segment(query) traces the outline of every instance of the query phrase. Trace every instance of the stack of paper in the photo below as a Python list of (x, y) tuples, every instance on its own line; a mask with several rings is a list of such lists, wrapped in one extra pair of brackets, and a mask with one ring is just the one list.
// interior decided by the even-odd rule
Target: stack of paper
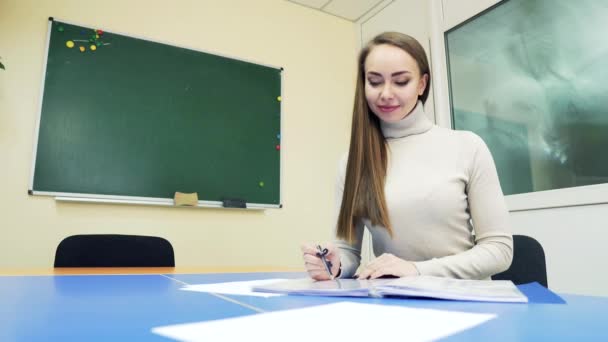
[(370, 296), (371, 289), (375, 286), (387, 283), (393, 279), (360, 280), (352, 279), (339, 279), (324, 281), (315, 281), (309, 278), (288, 280), (267, 284), (258, 285), (252, 287), (252, 291), (271, 293), (302, 295), (333, 296), (362, 297)]
[(395, 296), (424, 297), (453, 300), (504, 302), (528, 302), (527, 297), (519, 291), (511, 281), (471, 280), (456, 279), (426, 276), (418, 276), (393, 279), (360, 280), (350, 279), (341, 279), (322, 281), (314, 281), (310, 279), (299, 279), (282, 281), (253, 287), (252, 290), (261, 292), (303, 295), (362, 297), (363, 296)]
[(446, 278), (427, 276), (419, 276), (415, 277), (407, 277), (395, 279), (389, 283), (375, 287), (375, 291), (380, 295), (387, 296), (404, 296), (425, 297), (454, 300), (480, 301), (501, 302), (528, 302), (528, 298), (522, 293), (518, 289), (511, 281), (503, 280), (470, 280)]

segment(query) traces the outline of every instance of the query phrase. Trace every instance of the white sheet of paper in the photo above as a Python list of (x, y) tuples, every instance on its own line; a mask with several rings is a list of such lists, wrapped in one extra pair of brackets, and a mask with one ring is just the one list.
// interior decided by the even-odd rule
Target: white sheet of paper
[(261, 339), (266, 342), (281, 341), (307, 341), (322, 339), (328, 341), (430, 341), (442, 338), (476, 326), (497, 316), (493, 314), (468, 313), (372, 304), (366, 304), (347, 302), (329, 304), (298, 309), (270, 312), (219, 320), (175, 325), (153, 328), (151, 332), (170, 338), (182, 341), (245, 341)]
[(206, 284), (187, 285), (181, 288), (181, 290), (200, 292), (208, 292), (233, 295), (240, 295), (264, 297), (269, 297), (281, 295), (281, 294), (254, 292), (251, 290), (252, 286), (258, 286), (286, 280), (287, 279), (266, 279), (262, 280), (230, 282)]

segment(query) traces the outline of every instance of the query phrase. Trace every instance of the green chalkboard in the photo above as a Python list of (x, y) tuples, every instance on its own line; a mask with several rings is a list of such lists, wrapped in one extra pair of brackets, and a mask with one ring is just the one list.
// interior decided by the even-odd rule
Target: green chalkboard
[(276, 206), (280, 205), (280, 171), (281, 69), (212, 54), (61, 22), (51, 18), (49, 24), (49, 42), (35, 158), (29, 193), (47, 195), (66, 194), (103, 195), (157, 199), (172, 199), (175, 192), (197, 192), (201, 201), (220, 201), (226, 198), (244, 200), (248, 203)]

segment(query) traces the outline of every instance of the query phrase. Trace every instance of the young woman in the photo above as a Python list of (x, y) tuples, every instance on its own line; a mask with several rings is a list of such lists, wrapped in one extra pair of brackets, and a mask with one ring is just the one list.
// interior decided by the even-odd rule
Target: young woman
[[(458, 278), (485, 279), (508, 268), (512, 259), (512, 237), (508, 223), (508, 214), (492, 157), (485, 143), (476, 135), (470, 132), (452, 130), (435, 126), (426, 116), (423, 105), (428, 97), (430, 85), (430, 71), (424, 48), (413, 38), (402, 33), (386, 32), (377, 36), (361, 50), (358, 60), (358, 72), (349, 153), (340, 164), (336, 191), (339, 211), (335, 232), (336, 242), (323, 246), (327, 248), (325, 256), (330, 266), (330, 275), (315, 245), (302, 245), (306, 270), (312, 278), (319, 280), (329, 279), (333, 276), (346, 277), (377, 278), (383, 276), (398, 276), (429, 275)], [(355, 273), (360, 265), (362, 236), (366, 226), (372, 237), (374, 253), (380, 256)]]

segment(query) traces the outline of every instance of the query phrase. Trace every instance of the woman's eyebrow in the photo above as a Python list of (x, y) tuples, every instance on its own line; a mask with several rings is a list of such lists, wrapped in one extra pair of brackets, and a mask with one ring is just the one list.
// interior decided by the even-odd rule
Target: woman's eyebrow
[[(406, 70), (402, 71), (398, 71), (391, 74), (392, 77), (397, 76), (399, 76), (405, 74), (411, 74), (411, 72)], [(382, 74), (381, 74), (377, 72), (372, 71), (368, 71), (367, 74), (371, 76), (377, 76), (382, 77)]]
[(383, 76), (379, 73), (372, 71), (367, 72), (367, 75), (370, 76), (382, 77)]
[(406, 74), (411, 74), (411, 72), (406, 70), (404, 71), (399, 71), (392, 74), (393, 78), (395, 76), (398, 76)]

